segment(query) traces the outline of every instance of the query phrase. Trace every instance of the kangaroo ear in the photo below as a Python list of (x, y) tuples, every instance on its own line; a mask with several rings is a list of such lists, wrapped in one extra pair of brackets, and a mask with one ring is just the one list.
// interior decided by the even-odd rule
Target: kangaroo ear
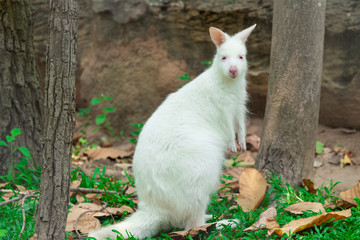
[(209, 30), (211, 38), (214, 43), (217, 47), (219, 47), (225, 42), (227, 38), (226, 34), (219, 29), (214, 27), (210, 27)]
[(240, 32), (235, 35), (234, 37), (239, 39), (244, 43), (245, 43), (247, 39), (253, 30), (256, 26), (256, 24), (252, 25), (251, 27), (247, 28)]

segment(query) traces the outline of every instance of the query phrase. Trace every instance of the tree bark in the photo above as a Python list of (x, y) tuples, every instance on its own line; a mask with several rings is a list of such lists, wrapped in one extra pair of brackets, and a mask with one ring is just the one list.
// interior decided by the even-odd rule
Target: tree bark
[(260, 147), (255, 166), (259, 170), (266, 176), (274, 172), (281, 176), (283, 181), (293, 186), (299, 186), (303, 178), (311, 175), (313, 167), (319, 111), (320, 94), (324, 36), (324, 27), (326, 0), (315, 1), (311, 0), (274, 0), (272, 42), (270, 64), (270, 75), (264, 123)]
[[(14, 128), (21, 128), (22, 134), (16, 137), (16, 144), (19, 146), (25, 146), (29, 149), (36, 164), (40, 165), (41, 152), (42, 118), (42, 96), (40, 88), (40, 78), (35, 63), (33, 40), (33, 33), (32, 8), (29, 0), (4, 0), (0, 2), (0, 108), (0, 139), (4, 140), (6, 135)], [(5, 174), (9, 169), (5, 166), (10, 163), (10, 152), (8, 148), (0, 147), (0, 175)], [(14, 156), (15, 162), (21, 159), (21, 154), (15, 151)]]
[(38, 210), (36, 231), (39, 239), (59, 239), (63, 240), (65, 236), (65, 227), (68, 211), (70, 179), (70, 170), (72, 151), (72, 139), (74, 130), (75, 118), (75, 81), (76, 57), (78, 30), (78, 11), (79, 5), (77, 0), (68, 0), (54, 1), (50, 0), (49, 39), (49, 45), (47, 51), (47, 55), (45, 89), (45, 100), (46, 104), (44, 114), (45, 125), (43, 138), (44, 140), (43, 157), (41, 181), (39, 206)]

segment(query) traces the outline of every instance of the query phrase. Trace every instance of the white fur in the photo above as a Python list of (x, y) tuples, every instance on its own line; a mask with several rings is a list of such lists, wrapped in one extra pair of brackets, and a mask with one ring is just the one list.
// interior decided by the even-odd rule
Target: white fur
[(242, 150), (246, 148), (245, 139), (246, 102), (247, 96), (245, 79), (247, 67), (245, 42), (255, 25), (231, 37), (217, 28), (210, 28), (210, 33), (213, 41), (217, 46), (217, 51), (211, 67), (178, 91), (169, 95), (149, 119), (144, 126), (140, 135), (134, 156), (133, 167), (138, 196), (140, 201), (137, 212), (118, 224), (106, 227), (94, 232), (89, 235), (98, 239), (115, 238), (116, 234), (110, 230), (114, 228), (126, 237), (128, 232), (138, 238), (152, 237), (162, 231), (169, 231), (173, 226), (187, 229), (205, 224), (205, 213), (209, 198), (209, 194), (215, 190), (218, 183), (225, 154), (230, 149), (236, 152), (236, 133)]

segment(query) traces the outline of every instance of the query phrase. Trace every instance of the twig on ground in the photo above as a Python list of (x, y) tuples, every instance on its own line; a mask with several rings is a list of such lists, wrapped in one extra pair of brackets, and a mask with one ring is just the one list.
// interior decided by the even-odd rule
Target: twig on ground
[(10, 203), (15, 202), (22, 199), (23, 197), (24, 199), (24, 195), (21, 195), (19, 196), (6, 201), (0, 203), (0, 207), (6, 205)]
[(21, 206), (22, 214), (23, 218), (23, 222), (21, 230), (18, 236), (18, 239), (21, 239), (21, 237), (25, 228), (26, 220), (25, 211), (24, 207), (26, 198), (34, 197), (38, 197), (40, 195), (38, 194), (31, 193), (29, 194), (21, 195), (23, 196)]
[(30, 193), (39, 192), (39, 190), (35, 190), (23, 191), (19, 191), (8, 189), (0, 189), (0, 192), (5, 193), (16, 193), (21, 195), (25, 195)]
[[(19, 196), (6, 201), (0, 203), (0, 207), (8, 204), (14, 202), (18, 201), (22, 199), (25, 199), (31, 197), (37, 197), (40, 195), (38, 194), (34, 194), (34, 192), (29, 192), (25, 193), (20, 193), (20, 195)], [(22, 200), (24, 201), (26, 200)]]
[(21, 207), (23, 219), (23, 222), (21, 230), (18, 236), (18, 239), (21, 239), (22, 234), (25, 228), (26, 220), (24, 205), (25, 203), (26, 197), (24, 194), (24, 197), (22, 199)]
[[(104, 193), (115, 194), (119, 194), (124, 195), (127, 190), (129, 186), (127, 184), (123, 190), (119, 192), (115, 191), (106, 191), (101, 189), (85, 188), (80, 188), (78, 187), (74, 188), (70, 188), (70, 192), (90, 193)], [(14, 198), (10, 200), (3, 202), (0, 203), (0, 206), (7, 204), (14, 201), (21, 200), (22, 198), (20, 195), (18, 198)], [(23, 195), (31, 194), (35, 192), (37, 192), (40, 190), (34, 190), (36, 191), (17, 192), (18, 194)], [(14, 192), (13, 190), (5, 189), (0, 189), (0, 192), (5, 193), (10, 193)], [(11, 202), (8, 202), (9, 201)]]
[(120, 195), (125, 195), (125, 194), (129, 187), (129, 185), (126, 185), (122, 191), (118, 193), (120, 193)]
[(99, 189), (84, 188), (80, 188), (78, 187), (76, 188), (70, 188), (70, 192), (74, 192), (89, 193), (104, 193), (117, 194), (120, 192), (112, 191), (107, 191)]

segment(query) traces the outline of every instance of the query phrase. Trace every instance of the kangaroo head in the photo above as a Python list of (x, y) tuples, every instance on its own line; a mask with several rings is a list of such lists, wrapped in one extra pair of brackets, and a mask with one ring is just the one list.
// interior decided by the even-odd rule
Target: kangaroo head
[(245, 42), (252, 31), (255, 28), (256, 24), (238, 33), (233, 36), (230, 36), (219, 29), (211, 26), (209, 30), (211, 38), (217, 48), (217, 52), (213, 61), (213, 64), (217, 67), (219, 72), (226, 78), (234, 79), (236, 78), (246, 71), (247, 67)]

